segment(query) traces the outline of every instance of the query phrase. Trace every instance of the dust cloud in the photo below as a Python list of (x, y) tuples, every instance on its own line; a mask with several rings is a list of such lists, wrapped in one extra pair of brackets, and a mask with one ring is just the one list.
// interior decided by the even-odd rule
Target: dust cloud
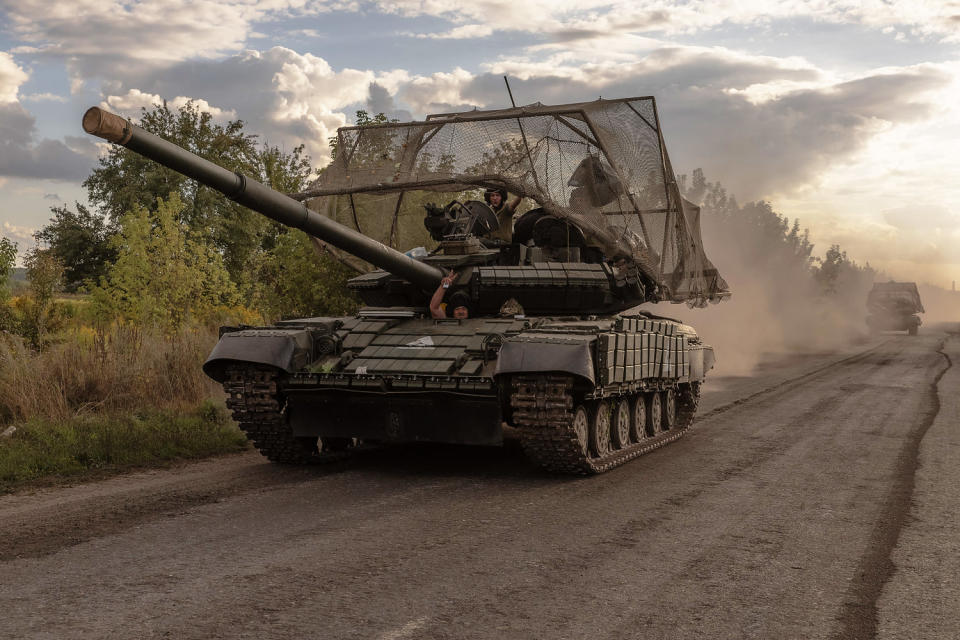
[(945, 289), (925, 283), (919, 283), (918, 288), (925, 313), (921, 315), (924, 327), (941, 324), (950, 324), (955, 329), (960, 321), (960, 292)]
[[(812, 354), (842, 351), (872, 339), (866, 324), (866, 297), (874, 281), (886, 281), (897, 277), (859, 266), (848, 259), (840, 261), (831, 272), (824, 252), (809, 253), (795, 234), (792, 239), (784, 220), (777, 226), (776, 214), (766, 207), (757, 218), (754, 212), (744, 218), (741, 214), (752, 206), (748, 205), (741, 210), (721, 215), (705, 211), (702, 220), (705, 251), (730, 286), (733, 297), (702, 309), (670, 304), (644, 305), (643, 310), (680, 320), (694, 327), (705, 343), (714, 346), (717, 359), (714, 375), (753, 375), (763, 359), (785, 354)], [(927, 330), (934, 330), (934, 326), (949, 322), (956, 328), (960, 319), (960, 293), (920, 282), (918, 286), (926, 312), (921, 318)], [(808, 261), (808, 254), (820, 259)]]
[(755, 219), (746, 222), (735, 218), (705, 214), (702, 219), (704, 244), (707, 253), (729, 285), (733, 295), (723, 302), (700, 309), (668, 304), (643, 305), (647, 311), (681, 320), (694, 327), (705, 343), (714, 346), (717, 359), (714, 373), (721, 375), (751, 375), (765, 357), (787, 353), (811, 354), (838, 351), (869, 340), (865, 303), (872, 281), (872, 272), (852, 265), (837, 269), (835, 277), (827, 284), (818, 278), (798, 240), (789, 238), (787, 228), (782, 224), (779, 232), (771, 233), (769, 220), (758, 225)]

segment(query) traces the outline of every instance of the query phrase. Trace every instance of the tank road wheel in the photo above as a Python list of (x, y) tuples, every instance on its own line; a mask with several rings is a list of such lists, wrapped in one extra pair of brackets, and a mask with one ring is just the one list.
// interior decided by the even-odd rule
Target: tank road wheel
[(646, 426), (647, 422), (647, 411), (644, 393), (637, 393), (632, 399), (632, 408), (631, 437), (634, 442), (639, 442), (645, 439), (647, 436)]
[(588, 444), (590, 428), (590, 420), (588, 411), (584, 405), (578, 405), (574, 411), (573, 418), (571, 423), (573, 430), (576, 435), (583, 455), (587, 455), (588, 449)]
[(661, 424), (663, 430), (666, 431), (672, 429), (676, 426), (676, 395), (674, 389), (667, 389), (662, 392), (662, 408), (663, 414)]
[(662, 421), (663, 413), (662, 409), (661, 396), (659, 392), (652, 392), (646, 396), (647, 411), (646, 430), (648, 436), (656, 436), (662, 433)]
[(594, 455), (598, 457), (603, 457), (610, 453), (611, 449), (611, 410), (610, 403), (606, 401), (600, 401), (596, 406), (590, 426), (590, 447)]
[(630, 437), (632, 425), (630, 403), (628, 398), (621, 398), (616, 405), (613, 414), (613, 420), (612, 431), (613, 443), (616, 449), (623, 449), (630, 445)]

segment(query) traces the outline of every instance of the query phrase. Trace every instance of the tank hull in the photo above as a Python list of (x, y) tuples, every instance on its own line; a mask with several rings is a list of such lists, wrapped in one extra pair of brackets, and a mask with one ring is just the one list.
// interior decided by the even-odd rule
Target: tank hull
[[(317, 462), (338, 457), (361, 442), (436, 442), (475, 445), (502, 445), (506, 425), (513, 426), (530, 458), (549, 470), (572, 473), (599, 473), (680, 437), (692, 421), (701, 382), (713, 364), (712, 348), (702, 345), (693, 329), (674, 321), (647, 316), (621, 316), (602, 319), (550, 318), (486, 318), (440, 321), (418, 317), (371, 317), (362, 315), (356, 318), (292, 320), (275, 327), (227, 330), (205, 365), (207, 373), (224, 384), (236, 420), (266, 457), (279, 462)], [(588, 415), (584, 424), (576, 424), (576, 416)], [(254, 360), (243, 360), (243, 354), (259, 354)]]

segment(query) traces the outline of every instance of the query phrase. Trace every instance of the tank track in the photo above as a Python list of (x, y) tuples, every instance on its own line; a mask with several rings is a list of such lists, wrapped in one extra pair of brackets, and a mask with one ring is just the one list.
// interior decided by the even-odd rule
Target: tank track
[(317, 464), (338, 461), (350, 456), (357, 443), (344, 441), (329, 442), (293, 436), (286, 419), (286, 404), (279, 388), (279, 372), (273, 368), (254, 365), (239, 365), (227, 368), (227, 377), (223, 385), (227, 396), (226, 404), (234, 419), (263, 456), (274, 462), (290, 464)]
[(693, 421), (699, 401), (699, 383), (681, 384), (677, 390), (676, 419), (673, 427), (662, 433), (611, 451), (604, 456), (594, 457), (574, 430), (574, 411), (573, 378), (569, 376), (551, 375), (522, 375), (513, 377), (510, 397), (513, 419), (519, 429), (522, 447), (529, 458), (548, 471), (583, 475), (603, 473), (682, 437)]

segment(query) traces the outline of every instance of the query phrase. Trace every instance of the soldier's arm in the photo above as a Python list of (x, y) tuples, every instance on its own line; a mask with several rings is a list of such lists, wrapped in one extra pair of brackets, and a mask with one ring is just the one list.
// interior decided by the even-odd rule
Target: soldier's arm
[(456, 276), (454, 271), (451, 270), (449, 274), (442, 279), (440, 284), (430, 300), (429, 306), (432, 318), (439, 319), (447, 318), (445, 311), (441, 305), (445, 296), (447, 290), (452, 283)]

